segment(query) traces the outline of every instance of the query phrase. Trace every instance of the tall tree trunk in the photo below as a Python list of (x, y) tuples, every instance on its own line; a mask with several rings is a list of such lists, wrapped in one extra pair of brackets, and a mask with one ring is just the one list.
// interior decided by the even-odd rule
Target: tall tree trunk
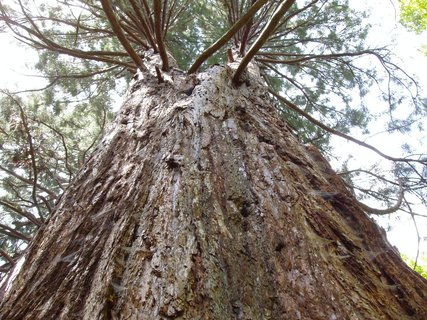
[(315, 148), (302, 146), (276, 113), (255, 68), (246, 73), (246, 83), (237, 88), (232, 85), (233, 66), (215, 66), (197, 75), (187, 76), (176, 69), (164, 75), (165, 82), (159, 84), (155, 76), (147, 74), (134, 83), (121, 110), (110, 129), (78, 176), (63, 195), (46, 227), (39, 232), (28, 254), (23, 268), (6, 295), (1, 311), (1, 319), (284, 319), (427, 319), (427, 282), (407, 267), (379, 229), (359, 207), (342, 182)]

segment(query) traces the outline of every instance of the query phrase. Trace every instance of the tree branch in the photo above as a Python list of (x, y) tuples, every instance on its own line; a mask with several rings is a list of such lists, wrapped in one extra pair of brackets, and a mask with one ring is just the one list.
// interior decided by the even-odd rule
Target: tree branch
[(400, 207), (402, 204), (404, 196), (404, 192), (405, 190), (401, 181), (401, 179), (399, 179), (399, 191), (398, 198), (395, 204), (392, 206), (388, 208), (384, 209), (379, 209), (373, 208), (361, 202), (356, 199), (356, 200), (361, 208), (366, 212), (371, 214), (380, 215), (384, 215), (393, 213), (400, 209)]
[[(239, 51), (241, 56), (243, 56), (245, 55), (246, 47), (247, 43), (248, 43), (250, 31), (253, 24), (253, 15), (246, 24), (245, 27), (240, 44)], [(252, 0), (252, 6), (255, 2), (255, 0)]]
[(15, 238), (20, 239), (25, 241), (30, 242), (32, 239), (10, 227), (6, 225), (0, 223), (0, 233), (2, 233), (8, 236), (11, 236)]
[[(295, 59), (283, 60), (279, 60), (268, 58), (257, 58), (257, 61), (268, 63), (281, 64), (298, 64), (298, 63), (315, 59), (319, 59), (328, 60), (343, 57), (352, 57), (366, 55), (366, 54), (377, 55), (371, 50), (365, 50), (357, 52), (340, 53), (330, 54), (320, 55), (322, 54), (316, 55), (307, 55), (300, 58)], [(256, 55), (273, 56), (279, 56), (283, 54), (279, 53), (273, 53), (263, 52)]]
[(26, 218), (37, 226), (39, 227), (42, 226), (42, 223), (31, 213), (27, 211), (25, 211), (15, 206), (11, 203), (8, 201), (1, 199), (0, 200), (0, 205), (2, 205), (10, 209), (16, 213)]
[(33, 121), (38, 122), (42, 124), (47, 127), (60, 136), (61, 141), (64, 149), (65, 156), (64, 160), (65, 166), (68, 172), (69, 178), (70, 182), (73, 176), (73, 171), (70, 166), (69, 163), (69, 157), (68, 150), (64, 135), (58, 130), (52, 126), (43, 121), (36, 119), (32, 119)]
[(407, 200), (405, 198), (405, 203), (406, 203), (412, 218), (417, 237), (417, 251), (415, 261), (413, 267), (415, 269), (417, 265), (418, 260), (420, 251), (420, 247), (421, 239), (417, 223), (415, 219), (415, 215), (412, 210), (411, 206)]
[(247, 13), (236, 22), (224, 35), (208, 48), (202, 53), (199, 56), (190, 68), (189, 67), (188, 74), (195, 73), (203, 63), (205, 61), (218, 50), (224, 45), (238, 32), (240, 28), (246, 24), (255, 14), (268, 0), (258, 0), (255, 4), (251, 6)]
[[(93, 51), (86, 51), (74, 49), (70, 49), (62, 46), (54, 42), (47, 38), (41, 33), (33, 30), (17, 22), (10, 19), (3, 12), (3, 21), (7, 24), (10, 29), (15, 35), (18, 40), (34, 48), (39, 49), (44, 49), (79, 58), (109, 63), (117, 65), (121, 65), (131, 69), (136, 68), (132, 64), (110, 58), (104, 56), (122, 56), (122, 53), (117, 52)], [(12, 27), (16, 26), (26, 32), (30, 35), (36, 37), (39, 41), (34, 40), (34, 39), (24, 35), (19, 32)]]
[(161, 0), (156, 0), (158, 1), (153, 1), (154, 15), (155, 29), (155, 33), (160, 56), (162, 61), (162, 69), (163, 71), (167, 71), (170, 69), (169, 64), (168, 58), (165, 47), (163, 39), (162, 30), (162, 25), (161, 16), (162, 12), (161, 5), (162, 7)]
[(101, 3), (107, 18), (111, 24), (112, 28), (118, 39), (130, 56), (137, 66), (143, 70), (147, 69), (139, 55), (135, 51), (130, 44), (127, 39), (121, 28), (119, 23), (113, 11), (109, 0), (101, 0)]
[[(0, 169), (21, 181), (27, 184), (33, 184), (33, 181), (29, 179), (27, 179), (6, 168), (1, 165), (0, 164)], [(55, 193), (48, 189), (37, 183), (36, 185), (38, 189), (49, 194), (49, 196), (56, 200), (57, 196)]]
[(137, 17), (140, 22), (143, 33), (146, 38), (150, 44), (152, 48), (155, 53), (158, 51), (157, 46), (151, 33), (149, 26), (146, 21), (138, 5), (135, 0), (129, 0), (130, 3)]
[(406, 162), (404, 163), (414, 162), (419, 163), (423, 165), (427, 165), (427, 160), (408, 159), (404, 158), (400, 158), (389, 156), (385, 154), (376, 148), (364, 142), (354, 138), (348, 135), (331, 128), (325, 125), (302, 110), (297, 107), (297, 106), (288, 100), (284, 97), (278, 94), (273, 90), (269, 88), (268, 91), (275, 97), (289, 108), (302, 116), (314, 124), (318, 126), (324, 130), (328, 132), (341, 137), (373, 151), (382, 157), (388, 160), (396, 162)]
[(238, 67), (233, 77), (233, 83), (239, 84), (240, 79), (241, 75), (246, 67), (255, 55), (263, 45), (268, 39), (271, 34), (275, 29), (280, 20), (283, 16), (290, 8), (295, 2), (295, 0), (287, 0), (282, 2), (279, 6), (258, 38), (251, 47), (248, 52), (243, 58)]
[(0, 255), (6, 259), (12, 266), (16, 264), (15, 260), (10, 256), (7, 252), (0, 248)]
[(40, 218), (43, 220), (43, 217), (38, 203), (36, 190), (37, 190), (38, 169), (37, 167), (35, 151), (33, 143), (33, 138), (30, 131), (27, 120), (27, 117), (20, 103), (13, 96), (9, 96), (14, 100), (20, 111), (21, 119), (27, 135), (27, 139), (29, 147), (31, 158), (31, 167), (33, 172), (32, 191), (31, 195), (32, 195), (33, 202), (36, 208)]

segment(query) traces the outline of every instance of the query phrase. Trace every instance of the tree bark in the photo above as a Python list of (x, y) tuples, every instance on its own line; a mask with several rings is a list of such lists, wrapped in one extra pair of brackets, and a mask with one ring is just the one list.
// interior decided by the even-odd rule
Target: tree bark
[(302, 146), (277, 114), (255, 67), (246, 72), (244, 85), (233, 87), (232, 79), (237, 62), (226, 66), (214, 66), (196, 75), (187, 75), (176, 69), (164, 74), (165, 83), (159, 84), (155, 75), (147, 72), (132, 84), (125, 103), (107, 133), (75, 180), (64, 193), (46, 226), (39, 232), (28, 253), (23, 267), (4, 299), (0, 314), (2, 319), (264, 319), (427, 319), (427, 282), (407, 267), (387, 241), (384, 234), (362, 210), (340, 179), (314, 146)]

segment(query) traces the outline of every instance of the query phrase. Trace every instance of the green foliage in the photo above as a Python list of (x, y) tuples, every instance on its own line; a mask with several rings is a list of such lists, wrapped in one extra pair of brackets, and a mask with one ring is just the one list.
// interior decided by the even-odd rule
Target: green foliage
[(415, 266), (415, 260), (410, 258), (405, 255), (400, 256), (402, 257), (403, 261), (409, 266), (416, 272), (422, 276), (423, 278), (427, 279), (427, 257), (422, 257)]
[[(281, 72), (281, 90), (297, 104), (304, 107), (304, 111), (315, 115), (330, 126), (347, 133), (353, 127), (366, 128), (369, 118), (365, 105), (354, 104), (355, 90), (362, 99), (367, 92), (367, 88), (373, 84), (374, 75), (373, 70), (362, 70), (359, 66), (359, 62), (363, 61), (363, 56), (357, 56), (353, 58), (341, 57), (337, 59), (330, 59), (324, 56), (334, 52), (356, 52), (362, 50), (370, 26), (363, 20), (367, 17), (363, 13), (352, 10), (347, 1), (318, 1), (292, 19), (282, 24), (277, 33), (264, 47), (265, 57), (286, 50), (287, 58), (290, 62), (280, 66), (265, 65), (271, 75), (277, 77), (277, 72)], [(316, 126), (310, 125), (307, 120), (303, 119), (296, 120), (292, 110), (283, 112), (295, 128), (299, 128), (301, 138), (305, 142), (311, 142), (316, 141), (319, 147), (325, 148), (329, 140), (329, 135), (321, 134)], [(307, 47), (313, 59), (297, 61), (306, 56)], [(295, 11), (300, 9), (307, 3), (302, 3)]]
[(421, 33), (427, 29), (427, 0), (399, 0), (400, 8), (400, 15), (401, 23), (407, 28), (416, 32), (417, 33)]
[[(177, 61), (180, 68), (184, 70), (188, 69), (196, 56), (202, 52), (203, 48), (208, 46), (222, 35), (227, 30), (228, 26), (225, 22), (224, 18), (221, 14), (221, 10), (211, 1), (194, 1), (192, 5), (183, 12), (180, 17), (171, 27), (166, 38), (166, 42), (168, 47)], [(218, 54), (216, 57), (212, 57), (210, 62), (216, 63), (218, 59)]]
[[(0, 227), (0, 247), (12, 256), (16, 256), (25, 248), (28, 241), (37, 229), (37, 223), (42, 224), (49, 215), (57, 200), (88, 156), (91, 148), (100, 137), (106, 123), (111, 117), (111, 112), (105, 109), (100, 116), (98, 106), (107, 104), (101, 97), (94, 97), (85, 102), (68, 103), (64, 106), (59, 100), (47, 102), (46, 95), (33, 95), (23, 99), (15, 95), (5, 92), (1, 95), (0, 104), (0, 201), (3, 205), (0, 211), (0, 220), (15, 230), (19, 234), (11, 236), (7, 229)], [(57, 112), (59, 104), (61, 112)], [(28, 220), (29, 215), (34, 220)], [(3, 204), (14, 204), (9, 206)]]

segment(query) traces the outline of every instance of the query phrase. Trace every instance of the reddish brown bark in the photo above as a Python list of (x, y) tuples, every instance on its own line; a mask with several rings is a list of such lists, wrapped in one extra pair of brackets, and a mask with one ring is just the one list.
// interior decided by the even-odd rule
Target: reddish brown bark
[(158, 84), (156, 76), (147, 74), (133, 85), (121, 110), (105, 137), (71, 186), (65, 192), (45, 228), (39, 232), (28, 254), (25, 264), (2, 305), (1, 319), (317, 319), (427, 319), (427, 282), (407, 267), (387, 241), (383, 233), (361, 209), (338, 177), (315, 148), (302, 146), (275, 112), (266, 89), (253, 70), (245, 75), (246, 83), (238, 88), (232, 86), (233, 64), (227, 67), (215, 66), (200, 74), (188, 76), (176, 70), (164, 74), (165, 83)]

